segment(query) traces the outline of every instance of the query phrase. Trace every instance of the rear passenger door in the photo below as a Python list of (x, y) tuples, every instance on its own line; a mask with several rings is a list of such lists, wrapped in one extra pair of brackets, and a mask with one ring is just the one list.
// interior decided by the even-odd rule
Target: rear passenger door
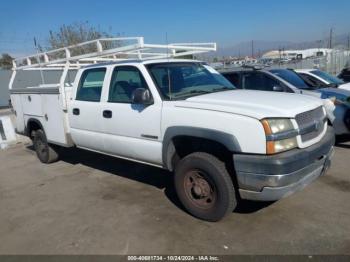
[(104, 115), (103, 124), (106, 135), (104, 139), (106, 152), (114, 155), (157, 164), (161, 163), (160, 120), (161, 122), (161, 102), (155, 100), (153, 104), (149, 105), (135, 104), (132, 103), (132, 96), (135, 89), (140, 88), (149, 89), (144, 77), (139, 68), (135, 66), (116, 66), (113, 70), (111, 77), (107, 98), (103, 103), (103, 109)]
[(98, 151), (104, 151), (103, 134), (103, 125), (102, 106), (100, 102), (103, 86), (105, 84), (106, 68), (95, 68), (93, 69), (87, 69), (82, 72), (77, 88), (75, 95), (71, 101), (69, 109), (69, 118), (71, 135), (74, 141), (77, 146)]

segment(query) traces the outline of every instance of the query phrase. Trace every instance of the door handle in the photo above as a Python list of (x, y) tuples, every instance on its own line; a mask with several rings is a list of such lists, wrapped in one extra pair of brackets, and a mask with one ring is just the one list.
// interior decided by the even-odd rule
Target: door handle
[(104, 110), (103, 113), (103, 117), (106, 118), (112, 118), (112, 111), (110, 110)]
[(72, 112), (73, 112), (73, 115), (80, 115), (80, 109), (78, 108), (74, 108)]

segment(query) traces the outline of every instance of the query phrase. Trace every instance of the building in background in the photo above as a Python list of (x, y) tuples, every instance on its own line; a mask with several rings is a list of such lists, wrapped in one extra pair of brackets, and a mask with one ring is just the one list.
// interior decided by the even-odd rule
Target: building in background
[(333, 50), (332, 49), (324, 48), (310, 48), (312, 49), (298, 50), (273, 50), (266, 53), (262, 55), (263, 60), (264, 59), (286, 59), (290, 60), (301, 59), (305, 59), (313, 57), (320, 57), (327, 56), (327, 54), (332, 52)]

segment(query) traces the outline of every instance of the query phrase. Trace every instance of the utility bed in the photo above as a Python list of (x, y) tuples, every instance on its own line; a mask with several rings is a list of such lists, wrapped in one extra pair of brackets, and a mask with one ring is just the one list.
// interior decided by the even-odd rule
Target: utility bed
[[(47, 131), (47, 138), (49, 142), (65, 146), (72, 146), (73, 144), (69, 138), (69, 129), (67, 112), (65, 108), (66, 101), (60, 93), (60, 89), (58, 85), (39, 85), (41, 86), (28, 88), (11, 90), (11, 98), (12, 104), (15, 109), (16, 119), (16, 130), (20, 133), (26, 133), (26, 123), (28, 123), (30, 119), (36, 119)], [(70, 88), (65, 88), (67, 94)], [(32, 134), (26, 134), (30, 136)]]

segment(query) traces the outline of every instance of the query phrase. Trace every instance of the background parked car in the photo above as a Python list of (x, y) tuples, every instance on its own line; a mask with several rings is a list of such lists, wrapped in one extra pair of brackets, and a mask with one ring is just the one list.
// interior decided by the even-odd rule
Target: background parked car
[(341, 89), (345, 89), (350, 91), (350, 83), (346, 83), (341, 79), (337, 77), (320, 70), (316, 69), (298, 69), (294, 71), (296, 72), (306, 81), (314, 87), (336, 87)]
[(328, 117), (335, 130), (336, 135), (346, 134), (350, 134), (350, 108), (349, 103), (350, 91), (333, 88), (326, 88), (314, 87), (306, 82), (296, 73), (292, 70), (286, 69), (272, 69), (243, 68), (234, 70), (222, 72), (223, 75), (233, 84), (238, 88), (242, 89), (246, 89), (266, 91), (287, 92), (314, 96), (323, 99), (327, 112)]
[(338, 78), (342, 79), (345, 83), (346, 83), (350, 82), (350, 68), (344, 68), (338, 76)]

